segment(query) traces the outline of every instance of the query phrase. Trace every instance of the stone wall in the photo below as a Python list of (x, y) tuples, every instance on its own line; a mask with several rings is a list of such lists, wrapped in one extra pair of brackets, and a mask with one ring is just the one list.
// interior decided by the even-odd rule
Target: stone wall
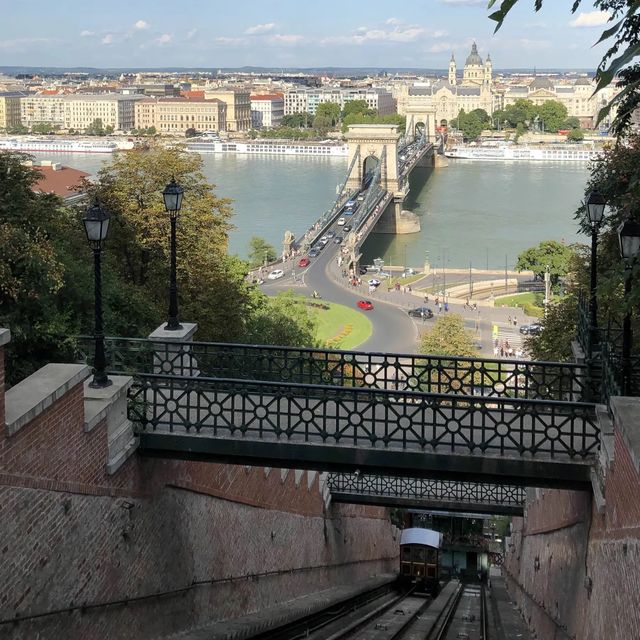
[(638, 439), (640, 435), (640, 400), (616, 398), (612, 401), (613, 417), (613, 445), (610, 454), (601, 460), (600, 472), (604, 479), (604, 502), (599, 503), (590, 493), (549, 490), (530, 491), (524, 519), (514, 519), (505, 562), (511, 594), (538, 639), (620, 640), (640, 637), (640, 475)]
[[(258, 610), (301, 594), (395, 570), (398, 541), (384, 509), (341, 505), (325, 505), (318, 474), (207, 463), (148, 459), (131, 454), (115, 473), (108, 472), (108, 415), (99, 414), (88, 423), (82, 383), (89, 370), (81, 365), (49, 365), (49, 375), (7, 394), (7, 418), (0, 423), (0, 638), (80, 640), (159, 637), (211, 621)], [(50, 379), (57, 381), (37, 407), (26, 412), (15, 411), (19, 396), (39, 395)]]

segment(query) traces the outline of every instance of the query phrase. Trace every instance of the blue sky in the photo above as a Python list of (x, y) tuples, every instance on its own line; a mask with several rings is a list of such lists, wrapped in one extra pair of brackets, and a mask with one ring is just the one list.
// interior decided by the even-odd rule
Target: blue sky
[(532, 0), (522, 0), (501, 30), (494, 37), (492, 23), (487, 17), (486, 0), (406, 0), (393, 2), (376, 0), (324, 0), (317, 2), (294, 0), (224, 0), (100, 0), (0, 0), (0, 65), (127, 67), (152, 67), (175, 66), (211, 68), (241, 66), (310, 67), (314, 66), (446, 68), (452, 50), (462, 64), (472, 41), (476, 40), (482, 57), (489, 51), (496, 68), (595, 68), (604, 50), (592, 47), (602, 29), (603, 19), (587, 0), (579, 16), (570, 15), (571, 0), (546, 0), (543, 10), (535, 14)]

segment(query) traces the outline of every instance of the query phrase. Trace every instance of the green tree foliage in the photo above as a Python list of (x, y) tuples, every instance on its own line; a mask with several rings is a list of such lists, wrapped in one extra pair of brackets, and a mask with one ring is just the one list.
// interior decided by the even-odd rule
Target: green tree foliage
[(576, 295), (568, 295), (548, 305), (543, 322), (544, 330), (538, 334), (525, 337), (524, 342), (526, 350), (534, 360), (553, 361), (557, 362), (572, 361), (573, 355), (571, 344), (576, 338), (576, 321), (578, 310)]
[(571, 116), (566, 118), (563, 124), (562, 128), (567, 129), (579, 129), (580, 127), (580, 122), (579, 118), (574, 116)]
[(451, 125), (461, 131), (465, 140), (476, 140), (484, 129), (489, 125), (490, 119), (486, 111), (479, 109), (473, 111), (468, 114), (462, 109), (459, 114), (458, 117), (452, 120)]
[(316, 115), (314, 122), (314, 127), (318, 127), (315, 121), (318, 117), (329, 124), (325, 125), (329, 128), (335, 126), (338, 122), (340, 118), (340, 108), (339, 104), (331, 102), (326, 102), (318, 105), (316, 111)]
[[(610, 26), (604, 30), (598, 42), (606, 42), (609, 46), (601, 61), (596, 74), (597, 90), (604, 88), (613, 82), (616, 77), (621, 78), (617, 84), (621, 90), (600, 113), (599, 121), (607, 117), (614, 106), (618, 109), (611, 126), (615, 134), (621, 134), (629, 128), (633, 112), (640, 106), (640, 63), (634, 62), (640, 55), (640, 2), (636, 0), (593, 0), (589, 2), (574, 0), (571, 11), (575, 13), (582, 6), (591, 5), (596, 9), (608, 12), (610, 16)], [(508, 14), (517, 4), (519, 0), (489, 0), (488, 8), (499, 7), (488, 16), (497, 23), (496, 31), (502, 26)], [(544, 0), (535, 0), (535, 11), (542, 9)]]
[(437, 319), (433, 329), (423, 332), (420, 338), (420, 353), (427, 355), (474, 357), (478, 355), (472, 335), (465, 327), (463, 317), (457, 314), (448, 313)]
[(310, 124), (314, 118), (307, 112), (299, 113), (290, 114), (283, 116), (281, 122), (281, 126), (285, 128), (307, 128)]
[(266, 263), (270, 263), (276, 260), (277, 254), (273, 246), (267, 242), (264, 238), (253, 236), (249, 242), (249, 263), (252, 268), (260, 266)]
[(536, 114), (536, 107), (532, 101), (525, 99), (518, 99), (512, 104), (507, 106), (500, 114), (508, 122), (511, 127), (515, 127), (519, 124), (523, 125), (523, 127), (528, 127), (530, 122), (532, 121)]
[(317, 321), (304, 304), (291, 292), (283, 292), (274, 297), (265, 298), (252, 314), (247, 324), (246, 339), (249, 343), (258, 344), (267, 344), (287, 346), (316, 346)]
[(535, 115), (541, 120), (544, 125), (544, 131), (555, 132), (564, 127), (567, 117), (567, 109), (565, 105), (555, 100), (548, 100), (535, 109)]
[(189, 128), (185, 130), (185, 137), (188, 138), (196, 137), (198, 134), (197, 130), (194, 128)]
[(31, 126), (31, 132), (35, 134), (45, 134), (45, 135), (54, 133), (60, 129), (60, 125), (54, 125), (51, 123), (38, 123)]
[(563, 244), (554, 240), (543, 241), (535, 247), (532, 247), (519, 254), (515, 269), (519, 271), (528, 270), (533, 271), (537, 277), (542, 278), (547, 268), (551, 275), (551, 280), (553, 284), (557, 283), (560, 277), (566, 276), (569, 272), (572, 261), (576, 253), (575, 246)]
[(29, 129), (23, 125), (21, 124), (16, 126), (8, 128), (6, 131), (8, 135), (23, 135), (29, 133)]
[(342, 117), (344, 118), (350, 115), (355, 114), (366, 116), (373, 116), (377, 115), (376, 110), (370, 108), (365, 100), (353, 100), (345, 103), (344, 108), (342, 112)]
[(103, 123), (102, 119), (96, 118), (85, 130), (85, 134), (88, 135), (104, 136), (106, 133)]
[(573, 142), (579, 142), (583, 141), (585, 137), (585, 132), (581, 129), (577, 128), (575, 129), (571, 129), (567, 135), (568, 141)]

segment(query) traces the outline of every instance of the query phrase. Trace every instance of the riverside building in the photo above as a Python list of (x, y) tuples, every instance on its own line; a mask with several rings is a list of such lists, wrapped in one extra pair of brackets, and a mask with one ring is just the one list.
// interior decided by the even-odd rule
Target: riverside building
[(346, 88), (336, 88), (314, 89), (299, 88), (285, 92), (284, 97), (284, 115), (307, 112), (311, 115), (315, 115), (319, 104), (328, 103), (337, 103), (342, 110), (349, 101), (364, 100), (369, 108), (377, 111), (378, 115), (384, 116), (396, 113), (396, 102), (391, 93), (385, 89), (377, 88), (352, 89)]
[(20, 101), (24, 94), (17, 92), (4, 92), (0, 94), (0, 130), (6, 131), (12, 129), (21, 125), (21, 112)]
[(226, 127), (218, 130), (233, 132), (247, 132), (251, 127), (251, 105), (250, 92), (245, 89), (205, 89), (205, 99), (208, 101), (216, 99), (222, 102), (226, 105)]
[(284, 112), (284, 100), (282, 94), (264, 94), (262, 95), (255, 95), (251, 96), (251, 110), (252, 128), (257, 129), (276, 127), (280, 126)]

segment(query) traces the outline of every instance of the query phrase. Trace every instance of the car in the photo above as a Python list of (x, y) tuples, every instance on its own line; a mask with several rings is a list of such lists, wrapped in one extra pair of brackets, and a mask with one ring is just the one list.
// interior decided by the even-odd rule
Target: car
[(366, 300), (360, 300), (357, 302), (357, 306), (361, 309), (366, 310), (371, 310), (373, 309), (373, 305), (370, 301)]
[(310, 262), (309, 258), (305, 257), (304, 257), (299, 260), (298, 265), (300, 267), (305, 267), (309, 266)]
[(404, 277), (416, 275), (416, 270), (412, 268), (406, 268), (401, 276)]
[(331, 230), (329, 230), (325, 235), (325, 237), (329, 239), (333, 238), (336, 234), (335, 231)]
[(333, 240), (334, 243), (339, 245), (340, 244), (343, 242), (343, 236), (335, 236), (335, 237)]
[(381, 284), (381, 281), (375, 278), (371, 278), (368, 282), (368, 285), (371, 286), (377, 287), (378, 286)]
[(520, 333), (524, 335), (537, 335), (541, 332), (543, 327), (540, 323), (533, 323), (526, 325), (521, 325), (519, 329)]
[(344, 232), (350, 232), (352, 228), (352, 226), (350, 225), (344, 225)]
[(346, 208), (344, 212), (344, 216), (351, 216), (354, 214), (354, 210), (351, 208), (347, 209)]
[(274, 280), (282, 278), (285, 275), (283, 270), (277, 269), (278, 270), (274, 270), (269, 273), (268, 278), (270, 280)]
[(319, 252), (321, 252), (324, 248), (325, 244), (319, 243), (312, 247), (312, 249), (314, 249)]
[(310, 258), (314, 258), (318, 256), (320, 253), (320, 251), (314, 248), (312, 248), (308, 253), (308, 257)]
[(365, 199), (365, 195), (363, 194), (359, 194), (357, 198), (357, 202), (363, 202)]
[(350, 200), (345, 203), (345, 208), (351, 208), (355, 206), (356, 202), (355, 200)]
[(367, 267), (361, 266), (359, 268), (359, 275), (365, 275), (367, 272)]
[(433, 318), (433, 313), (431, 309), (423, 306), (422, 307), (415, 308), (408, 311), (408, 315), (411, 317), (425, 318), (428, 319)]
[(318, 242), (318, 246), (322, 246), (323, 248), (328, 242), (328, 238), (327, 238), (323, 236)]
[(338, 219), (337, 224), (339, 226), (344, 226), (346, 222), (345, 218), (343, 217), (342, 217)]

